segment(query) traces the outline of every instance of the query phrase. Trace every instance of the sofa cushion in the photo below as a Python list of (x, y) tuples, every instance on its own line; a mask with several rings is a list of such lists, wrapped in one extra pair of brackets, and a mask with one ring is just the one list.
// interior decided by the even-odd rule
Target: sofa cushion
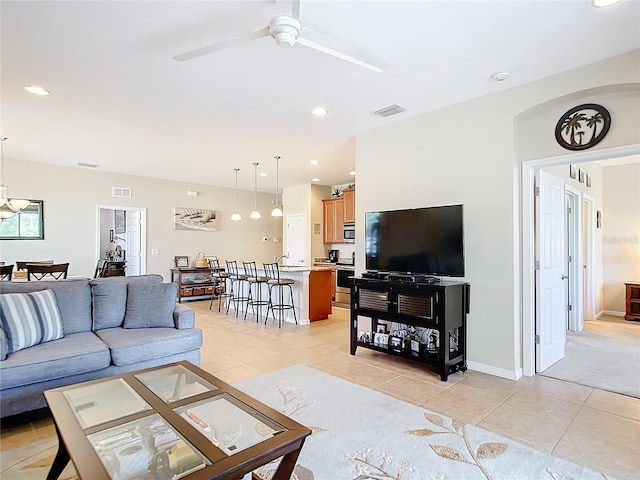
[(110, 365), (110, 355), (106, 346), (92, 331), (67, 335), (64, 338), (41, 344), (16, 352), (0, 363), (0, 387), (4, 389), (16, 387), (98, 370), (106, 368)]
[(124, 320), (127, 300), (127, 285), (130, 284), (138, 285), (143, 284), (157, 284), (163, 282), (163, 276), (155, 274), (126, 277), (109, 277), (93, 279), (90, 283), (92, 290), (93, 320), (93, 329), (98, 330), (122, 326)]
[(198, 329), (179, 330), (174, 328), (158, 328), (136, 329), (112, 328), (97, 331), (96, 333), (107, 345), (111, 352), (111, 357), (113, 365), (125, 365), (143, 361), (172, 355), (200, 348), (202, 344), (202, 331)]
[(46, 289), (38, 292), (26, 293), (0, 294), (0, 320), (6, 341), (6, 353), (10, 354), (26, 348), (60, 338), (64, 337), (62, 322), (53, 290)]
[(145, 328), (159, 328), (157, 327), (169, 328), (174, 327), (173, 311), (175, 310), (178, 287), (176, 283), (164, 283), (153, 285), (129, 284), (127, 287), (127, 300), (125, 316), (123, 327), (128, 329)]
[(8, 348), (5, 335), (4, 336), (4, 331), (1, 327), (0, 330), (0, 361), (5, 360), (7, 356), (7, 350)]
[(91, 291), (88, 279), (68, 279), (64, 280), (20, 282), (0, 282), (0, 293), (22, 293), (39, 291), (49, 289), (54, 291), (63, 324), (63, 328), (65, 335), (81, 332), (90, 332), (92, 327), (91, 304)]

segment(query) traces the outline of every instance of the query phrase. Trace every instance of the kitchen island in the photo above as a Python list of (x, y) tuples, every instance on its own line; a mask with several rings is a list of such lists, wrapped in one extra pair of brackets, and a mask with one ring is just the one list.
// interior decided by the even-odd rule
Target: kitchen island
[[(313, 321), (327, 319), (331, 311), (331, 274), (332, 268), (328, 266), (280, 266), (280, 278), (289, 278), (296, 282), (292, 285), (293, 299), (295, 307), (295, 314), (299, 325), (306, 325)], [(282, 312), (283, 322), (296, 323), (291, 309)], [(284, 303), (290, 302), (290, 291), (286, 286), (283, 290)], [(260, 312), (261, 321), (266, 317), (266, 306)], [(269, 313), (269, 321), (273, 322), (273, 314)], [(264, 271), (259, 268), (259, 274), (264, 276)], [(275, 312), (277, 322), (279, 312)], [(277, 286), (272, 292), (276, 295)], [(231, 308), (235, 307), (232, 301)], [(246, 305), (242, 304), (243, 310)], [(248, 317), (251, 313), (250, 307)]]

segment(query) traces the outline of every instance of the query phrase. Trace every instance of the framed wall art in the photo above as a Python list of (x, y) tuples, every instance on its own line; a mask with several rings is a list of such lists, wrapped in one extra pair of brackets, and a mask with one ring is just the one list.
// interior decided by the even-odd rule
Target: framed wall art
[(576, 179), (577, 173), (577, 168), (575, 164), (570, 164), (569, 167), (569, 172), (570, 178), (575, 179)]
[(115, 234), (121, 234), (126, 232), (126, 210), (114, 210), (114, 216)]
[(186, 230), (211, 232), (216, 231), (216, 212), (213, 210), (186, 208), (174, 208), (174, 228), (177, 230)]

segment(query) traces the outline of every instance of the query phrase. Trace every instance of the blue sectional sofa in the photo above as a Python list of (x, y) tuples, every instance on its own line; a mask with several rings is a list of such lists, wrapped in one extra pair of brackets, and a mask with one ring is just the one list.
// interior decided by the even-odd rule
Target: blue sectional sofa
[[(135, 277), (115, 277), (32, 282), (0, 282), (0, 347), (0, 417), (6, 417), (47, 406), (42, 392), (48, 389), (183, 360), (199, 365), (203, 338), (201, 330), (195, 328), (195, 315), (192, 310), (176, 302), (177, 284), (164, 282), (161, 275), (145, 275)], [(42, 310), (46, 310), (46, 322), (42, 321)], [(31, 330), (22, 328), (30, 322)]]

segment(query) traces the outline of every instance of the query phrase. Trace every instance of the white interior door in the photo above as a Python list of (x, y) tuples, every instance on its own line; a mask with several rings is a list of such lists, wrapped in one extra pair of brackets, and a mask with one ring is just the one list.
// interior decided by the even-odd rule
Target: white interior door
[(564, 357), (567, 325), (566, 316), (565, 236), (564, 223), (565, 200), (563, 180), (539, 169), (536, 173), (536, 187), (538, 188), (536, 198), (536, 256), (537, 260), (536, 279), (536, 371), (541, 372)]
[(136, 211), (127, 212), (126, 223), (126, 243), (127, 247), (126, 258), (126, 267), (125, 272), (126, 276), (140, 275), (140, 257), (141, 253), (140, 234), (140, 212)]
[(306, 260), (306, 214), (302, 213), (300, 214), (295, 214), (287, 215), (286, 224), (287, 252), (284, 252), (289, 256), (286, 260), (286, 265), (299, 266), (311, 265), (311, 262), (307, 263)]

